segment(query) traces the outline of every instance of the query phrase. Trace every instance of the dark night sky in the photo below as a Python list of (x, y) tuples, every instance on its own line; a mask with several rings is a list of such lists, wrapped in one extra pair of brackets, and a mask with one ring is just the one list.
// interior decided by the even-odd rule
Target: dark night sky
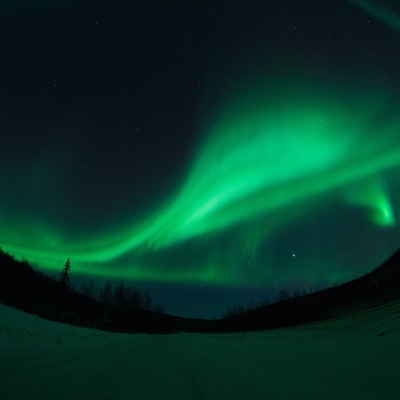
[(155, 301), (165, 304), (168, 312), (186, 316), (217, 317), (225, 307), (274, 297), (279, 289), (312, 288), (340, 283), (370, 271), (399, 246), (400, 184), (400, 6), (394, 1), (147, 1), (113, 2), (65, 1), (1, 2), (0, 9), (0, 116), (0, 247), (19, 257), (24, 257), (51, 274), (56, 273), (70, 256), (75, 279), (115, 280), (149, 290)]

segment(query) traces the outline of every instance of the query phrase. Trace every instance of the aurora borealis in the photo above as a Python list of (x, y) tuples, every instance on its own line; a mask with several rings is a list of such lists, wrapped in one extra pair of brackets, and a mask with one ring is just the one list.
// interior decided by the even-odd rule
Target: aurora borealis
[(237, 303), (273, 296), (279, 288), (316, 287), (342, 282), (368, 272), (399, 246), (400, 154), (400, 34), (396, 24), (400, 11), (394, 2), (346, 1), (228, 2), (125, 2), (116, 6), (107, 1), (95, 7), (68, 1), (56, 7), (45, 1), (32, 8), (14, 1), (1, 9), (3, 60), (2, 72), (0, 174), (0, 247), (18, 257), (24, 257), (46, 271), (58, 271), (69, 256), (74, 273), (98, 279), (121, 279), (153, 289), (171, 313), (214, 316), (237, 299)]

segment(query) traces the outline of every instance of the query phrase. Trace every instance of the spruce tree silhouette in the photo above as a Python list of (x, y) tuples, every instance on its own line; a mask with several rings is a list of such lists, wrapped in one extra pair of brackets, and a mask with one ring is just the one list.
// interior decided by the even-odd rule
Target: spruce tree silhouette
[(65, 321), (68, 309), (68, 304), (70, 288), (70, 279), (69, 275), (71, 268), (70, 258), (68, 258), (64, 266), (60, 272), (58, 280), (59, 282), (59, 286), (56, 295), (56, 311), (58, 319)]
[(59, 281), (62, 287), (69, 289), (70, 287), (70, 281), (69, 274), (71, 267), (70, 258), (68, 258), (66, 263), (60, 272), (59, 277)]

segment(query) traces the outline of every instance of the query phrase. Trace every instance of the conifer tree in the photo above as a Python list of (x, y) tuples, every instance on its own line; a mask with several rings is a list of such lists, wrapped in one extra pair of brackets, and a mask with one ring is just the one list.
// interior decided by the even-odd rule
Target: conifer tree
[(71, 267), (70, 259), (68, 258), (64, 266), (60, 272), (58, 277), (59, 285), (58, 289), (55, 294), (56, 308), (56, 312), (59, 320), (63, 321), (65, 320), (65, 316), (68, 310), (69, 305), (70, 289), (70, 279), (69, 275)]
[(64, 266), (60, 272), (59, 277), (59, 281), (62, 286), (62, 287), (70, 289), (70, 281), (69, 274), (71, 267), (70, 259), (68, 258)]

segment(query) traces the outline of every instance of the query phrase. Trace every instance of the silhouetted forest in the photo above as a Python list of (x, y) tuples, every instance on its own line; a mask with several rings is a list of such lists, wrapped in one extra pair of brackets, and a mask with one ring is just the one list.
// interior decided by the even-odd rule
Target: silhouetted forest
[(83, 284), (81, 293), (71, 288), (70, 278), (71, 268), (71, 263), (69, 259), (60, 271), (58, 280), (50, 277), (35, 269), (26, 261), (20, 261), (0, 249), (0, 301), (8, 305), (33, 314), (52, 320), (82, 326), (105, 330), (127, 332), (152, 332), (158, 330), (152, 317), (164, 313), (164, 308), (159, 305), (154, 305), (149, 293), (127, 286), (122, 281), (114, 289), (109, 281), (105, 283), (104, 287), (94, 291), (93, 282)]
[(307, 323), (338, 317), (384, 304), (391, 302), (400, 298), (400, 250), (397, 250), (394, 254), (371, 272), (361, 277), (343, 284), (316, 292), (283, 300), (279, 302), (235, 315), (229, 316), (222, 321), (223, 329), (227, 331), (250, 330), (270, 329)]
[(225, 332), (269, 329), (314, 322), (341, 316), (384, 304), (400, 298), (400, 250), (398, 250), (381, 265), (368, 274), (341, 285), (308, 294), (297, 291), (293, 297), (283, 290), (278, 297), (277, 302), (245, 311), (240, 307), (230, 311), (227, 317), (217, 320), (189, 319), (165, 314), (162, 306), (154, 306), (149, 293), (129, 287), (123, 282), (114, 288), (109, 281), (104, 286), (96, 291), (92, 282), (83, 284), (81, 293), (71, 288), (69, 278), (71, 267), (69, 258), (61, 270), (58, 281), (36, 270), (26, 261), (19, 261), (0, 249), (0, 300), (8, 305), (49, 319), (74, 325), (118, 332), (168, 333), (181, 331), (194, 332)]

